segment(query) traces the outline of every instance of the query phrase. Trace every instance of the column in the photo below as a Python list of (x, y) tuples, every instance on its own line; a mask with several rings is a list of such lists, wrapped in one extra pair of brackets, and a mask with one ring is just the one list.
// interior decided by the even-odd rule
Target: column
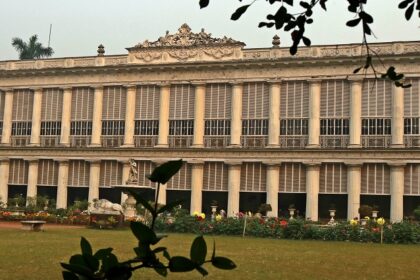
[(69, 163), (68, 160), (60, 160), (59, 163), (58, 175), (57, 192), (57, 209), (63, 208), (67, 208), (67, 196), (68, 176)]
[[(126, 185), (126, 183), (129, 178), (130, 167), (130, 163), (126, 160), (122, 162), (123, 164), (122, 176), (122, 180), (121, 185)], [(125, 202), (128, 197), (128, 195), (123, 192), (121, 194), (121, 205)]]
[(70, 137), (71, 117), (72, 95), (72, 89), (71, 87), (67, 87), (63, 89), (63, 98), (62, 109), (61, 130), (60, 141), (60, 145), (66, 147), (70, 146)]
[(195, 87), (194, 122), (194, 130), (193, 143), (192, 147), (196, 148), (200, 148), (204, 147), (204, 128), (205, 120), (204, 122), (205, 112), (205, 102), (206, 84), (197, 84)]
[(124, 145), (121, 147), (134, 147), (134, 129), (135, 123), (134, 118), (135, 120), (136, 91), (137, 87), (133, 85), (131, 85), (126, 87), (126, 105), (125, 124)]
[(161, 86), (160, 91), (160, 96), (159, 119), (159, 128), (158, 143), (155, 147), (166, 148), (168, 147), (169, 123), (169, 113), (170, 91), (170, 86), (169, 84), (165, 84)]
[(270, 82), (269, 97), (269, 124), (268, 147), (272, 147), (274, 148), (279, 147), (280, 125), (280, 105), (281, 83), (278, 81), (274, 82)]
[(391, 147), (393, 148), (404, 148), (404, 89), (401, 87), (397, 87), (393, 85), (392, 88), (392, 121), (391, 130), (392, 128)]
[(231, 134), (230, 147), (240, 147), (241, 145), (242, 120), (242, 104), (243, 84), (241, 83), (234, 83), (233, 86), (231, 102)]
[(391, 222), (401, 222), (403, 219), (403, 207), (404, 185), (404, 164), (390, 164), (390, 192), (391, 196), (390, 219)]
[(318, 148), (320, 145), (319, 137), (320, 139), (320, 103), (321, 85), (321, 81), (317, 80), (309, 80), (310, 85), (309, 92), (309, 123), (308, 127), (309, 131), (308, 132), (309, 136), (307, 148)]
[(4, 203), (7, 203), (8, 195), (8, 189), (9, 169), (9, 159), (5, 158), (1, 158), (0, 161), (0, 201)]
[(228, 165), (228, 197), (227, 216), (230, 217), (234, 217), (239, 211), (240, 188), (241, 167), (242, 163), (240, 162), (226, 162), (224, 163)]
[(267, 212), (267, 216), (270, 217), (277, 217), (278, 215), (278, 205), (279, 183), (279, 171), (280, 167), (279, 163), (263, 163), (267, 165), (267, 175), (266, 173), (267, 179), (266, 191), (267, 193), (267, 201), (266, 203), (271, 205), (272, 211)]
[(92, 204), (94, 199), (99, 199), (99, 195), (100, 167), (100, 160), (92, 160), (94, 161), (90, 161), (90, 169), (89, 184), (89, 188), (88, 201)]
[(190, 162), (192, 167), (191, 180), (191, 204), (190, 211), (192, 215), (195, 211), (196, 211), (200, 213), (202, 212), (202, 200), (203, 178), (203, 170), (204, 166), (203, 162)]
[(349, 144), (348, 148), (361, 148), (361, 129), (362, 119), (361, 114), (362, 92), (362, 81), (358, 79), (356, 80), (350, 80), (350, 85), (351, 89), (350, 96), (350, 132), (349, 130), (350, 135)]
[(318, 221), (318, 205), (319, 185), (320, 167), (320, 163), (305, 163), (306, 167), (306, 219), (313, 221)]
[(99, 86), (94, 88), (94, 105), (93, 109), (92, 128), (92, 134), (90, 147), (100, 147), (101, 145), (101, 139), (102, 121), (102, 117), (103, 95), (103, 86)]
[(29, 197), (33, 198), (37, 196), (37, 192), (38, 172), (38, 159), (30, 159), (28, 160), (29, 164), (28, 174), (27, 193), (27, 197)]
[(347, 167), (347, 184), (348, 202), (347, 219), (350, 220), (356, 217), (359, 219), (360, 198), (361, 190), (361, 169), (362, 163), (346, 163)]
[(42, 88), (36, 88), (34, 92), (33, 106), (32, 115), (32, 125), (31, 129), (30, 146), (40, 146), (40, 138), (41, 122), (41, 118), (42, 96)]
[(6, 146), (10, 146), (11, 141), (12, 121), (12, 117), (13, 109), (12, 111), (13, 105), (13, 90), (8, 88), (5, 92), (5, 102), (4, 106), (3, 125), (2, 136), (1, 140), (1, 144)]

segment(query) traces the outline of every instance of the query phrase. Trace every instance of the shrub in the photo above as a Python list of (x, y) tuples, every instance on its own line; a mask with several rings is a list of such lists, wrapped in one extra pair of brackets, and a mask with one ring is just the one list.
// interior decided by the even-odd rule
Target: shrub
[(417, 221), (420, 221), (420, 206), (418, 206), (414, 211), (413, 213)]

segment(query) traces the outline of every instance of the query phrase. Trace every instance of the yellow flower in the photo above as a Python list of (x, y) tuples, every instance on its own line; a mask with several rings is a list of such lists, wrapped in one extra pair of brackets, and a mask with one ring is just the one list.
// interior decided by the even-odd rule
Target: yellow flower
[(200, 216), (202, 219), (205, 219), (206, 216), (205, 213), (201, 213)]
[(199, 214), (198, 210), (197, 212), (196, 210), (194, 213), (193, 211), (193, 216), (198, 216)]
[(383, 226), (385, 223), (385, 219), (381, 217), (382, 218), (377, 219), (377, 224), (381, 226)]
[(217, 220), (215, 221), (219, 221), (222, 220), (222, 216), (219, 214), (217, 214), (215, 218)]
[(365, 216), (364, 219), (369, 220), (370, 220), (370, 217), (369, 216)]
[(352, 219), (351, 221), (350, 219), (350, 223), (353, 227), (354, 226), (358, 224), (358, 221), (354, 219)]

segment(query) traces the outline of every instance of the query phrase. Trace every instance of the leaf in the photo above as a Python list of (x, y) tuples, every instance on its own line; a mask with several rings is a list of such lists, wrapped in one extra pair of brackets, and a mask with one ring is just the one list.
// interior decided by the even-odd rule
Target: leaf
[(311, 47), (311, 42), (309, 38), (305, 37), (302, 37), (302, 40), (305, 45), (309, 47), (310, 45)]
[(130, 224), (130, 227), (133, 233), (141, 244), (154, 244), (158, 241), (155, 232), (147, 226), (140, 222), (136, 222), (132, 221)]
[(291, 6), (293, 6), (293, 0), (283, 0), (283, 2)]
[(104, 279), (120, 279), (118, 280), (126, 279), (130, 279), (132, 275), (131, 269), (132, 268), (127, 265), (122, 266), (120, 265), (121, 266), (116, 266), (112, 268), (106, 273), (106, 278)]
[(306, 2), (302, 1), (298, 4), (301, 4), (299, 5), (306, 9), (310, 8), (310, 4)]
[(81, 254), (77, 254), (72, 256), (71, 257), (69, 261), (70, 264), (85, 266), (87, 266), (87, 265), (82, 255)]
[(373, 23), (373, 19), (371, 15), (363, 11), (358, 15), (365, 21), (365, 22), (371, 24), (369, 23)]
[(346, 25), (350, 27), (354, 27), (358, 25), (361, 20), (361, 18), (357, 18), (352, 20), (351, 20), (346, 23)]
[(154, 213), (154, 209), (153, 207), (149, 202), (142, 198), (142, 196), (140, 194), (133, 190), (128, 190), (128, 191), (136, 200), (136, 204), (140, 204), (143, 205), (144, 208), (148, 210), (152, 213)]
[(207, 276), (208, 274), (207, 270), (206, 270), (200, 266), (196, 267), (196, 270), (202, 274), (203, 276)]
[(406, 20), (410, 20), (411, 17), (413, 13), (414, 9), (414, 2), (413, 4), (409, 6), (405, 12), (405, 16)]
[(182, 204), (183, 200), (179, 200), (172, 202), (165, 205), (160, 208), (157, 212), (159, 215), (159, 213), (163, 213), (163, 212), (172, 210), (172, 209), (178, 205)]
[(412, 0), (404, 0), (406, 1), (402, 1), (399, 5), (398, 8), (403, 9), (405, 9), (408, 5), (409, 4), (414, 1)]
[(84, 253), (83, 257), (87, 265), (92, 271), (96, 272), (99, 268), (99, 260), (94, 257), (91, 255), (85, 255)]
[(62, 274), (64, 280), (79, 280), (79, 279), (76, 274), (73, 273), (68, 271), (63, 271)]
[(243, 13), (245, 13), (247, 9), (248, 9), (250, 5), (245, 5), (240, 7), (232, 14), (231, 19), (232, 20), (236, 21), (237, 20), (241, 17)]
[(60, 263), (62, 267), (76, 274), (89, 277), (93, 277), (93, 272), (89, 269), (87, 267), (75, 264), (72, 264)]
[(371, 35), (371, 30), (368, 24), (364, 22), (363, 25), (363, 32), (366, 34)]
[(163, 255), (167, 260), (170, 260), (171, 258), (168, 252), (169, 251), (165, 251), (164, 250)]
[(295, 55), (297, 52), (297, 47), (295, 44), (291, 46), (289, 50), (289, 51), (291, 55)]
[(158, 265), (154, 267), (154, 270), (159, 274), (162, 276), (166, 277), (168, 273), (167, 270), (167, 268), (161, 263), (158, 264)]
[(160, 247), (156, 248), (152, 251), (155, 253), (163, 252), (167, 250), (167, 248), (165, 247)]
[(223, 257), (213, 257), (211, 261), (213, 266), (218, 267), (216, 268), (227, 270), (231, 270), (235, 268), (236, 268), (236, 266), (234, 262), (227, 258)]
[(107, 272), (109, 270), (114, 267), (118, 265), (118, 261), (117, 257), (113, 254), (112, 253), (108, 255), (102, 260), (102, 267), (103, 271)]
[(99, 249), (94, 255), (94, 257), (100, 260), (105, 258), (107, 256), (112, 253), (113, 248), (107, 248), (105, 249)]
[(196, 266), (195, 265), (191, 260), (185, 257), (179, 256), (174, 256), (176, 257), (172, 257), (169, 262), (169, 268), (171, 272), (186, 272), (194, 270)]
[(83, 255), (92, 255), (92, 248), (89, 242), (83, 237), (81, 237), (80, 246), (81, 246), (81, 250)]
[(201, 0), (199, 1), (200, 9), (207, 7), (209, 4), (209, 0)]
[(325, 3), (328, 1), (326, 0), (320, 0), (320, 4), (323, 10), (324, 9), (326, 12), (327, 10)]
[(192, 261), (200, 265), (202, 265), (205, 261), (205, 260), (207, 253), (207, 246), (203, 236), (199, 236), (194, 239), (194, 240), (191, 246), (190, 253), (190, 257)]
[(358, 67), (360, 68), (357, 68), (353, 70), (353, 74), (355, 74), (359, 72), (362, 68), (363, 67)]
[(400, 87), (405, 88), (409, 88), (413, 86), (410, 84), (404, 84)]
[(260, 22), (258, 26), (260, 28), (266, 26), (268, 28), (270, 28), (274, 26), (274, 22)]
[(168, 181), (181, 169), (183, 162), (182, 160), (178, 160), (176, 161), (169, 161), (161, 165), (154, 169), (152, 173), (149, 177), (147, 178), (153, 182), (157, 182), (163, 184), (164, 184)]

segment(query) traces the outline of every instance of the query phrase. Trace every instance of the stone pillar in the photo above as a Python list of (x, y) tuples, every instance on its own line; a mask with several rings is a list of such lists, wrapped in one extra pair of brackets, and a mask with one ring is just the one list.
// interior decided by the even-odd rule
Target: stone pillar
[(270, 102), (269, 113), (269, 124), (268, 147), (272, 147), (274, 148), (279, 147), (280, 127), (280, 103), (281, 85), (279, 81), (270, 83), (269, 98)]
[[(33, 197), (37, 196), (37, 192), (38, 172), (38, 159), (30, 159), (28, 160), (29, 164), (28, 174), (27, 193), (27, 198), (29, 197), (33, 198)], [(28, 206), (28, 202), (27, 200), (27, 204)]]
[(89, 184), (89, 188), (88, 201), (92, 204), (94, 199), (99, 199), (99, 193), (100, 173), (100, 164), (101, 164), (100, 160), (92, 160), (94, 161), (90, 161), (90, 169)]
[(349, 133), (350, 135), (349, 144), (348, 148), (361, 148), (361, 129), (362, 119), (361, 114), (362, 92), (362, 80), (351, 80), (350, 105), (350, 129)]
[(40, 141), (41, 119), (42, 97), (42, 88), (36, 88), (34, 92), (33, 104), (32, 117), (32, 125), (31, 129), (30, 146), (40, 146)]
[(103, 96), (103, 86), (99, 86), (94, 88), (94, 105), (93, 109), (92, 128), (91, 144), (88, 146), (93, 147), (100, 147), (101, 145), (101, 138), (102, 122), (102, 118)]
[(240, 147), (241, 145), (242, 122), (242, 104), (243, 84), (241, 83), (237, 83), (233, 85), (231, 104), (231, 134), (230, 147)]
[(358, 163), (346, 163), (347, 167), (347, 182), (348, 202), (347, 219), (350, 220), (356, 217), (359, 219), (360, 198), (361, 192), (361, 168), (362, 164)]
[(226, 162), (227, 165), (228, 163), (228, 197), (227, 216), (230, 217), (234, 217), (239, 211), (240, 188), (241, 167), (242, 163), (240, 162)]
[(1, 140), (1, 144), (5, 146), (10, 146), (11, 140), (12, 122), (13, 102), (13, 90), (8, 88), (5, 92), (5, 102), (4, 106), (3, 125), (2, 136)]
[(278, 205), (279, 183), (279, 169), (280, 167), (278, 163), (263, 163), (267, 165), (267, 172), (266, 176), (267, 180), (266, 190), (267, 194), (267, 199), (266, 203), (271, 205), (272, 211), (267, 212), (267, 216), (270, 217), (277, 217), (278, 215)]
[(321, 85), (321, 81), (317, 80), (310, 80), (309, 97), (309, 122), (308, 129), (309, 129), (308, 133), (309, 135), (307, 148), (319, 148), (320, 144), (320, 103)]
[(403, 219), (403, 207), (404, 185), (404, 164), (394, 164), (390, 164), (390, 189), (391, 199), (390, 216), (390, 220), (392, 223), (397, 222), (401, 222)]
[(392, 88), (392, 120), (391, 127), (392, 131), (391, 148), (404, 148), (404, 89), (401, 87), (397, 87), (393, 85)]
[(70, 137), (71, 117), (72, 95), (72, 89), (71, 87), (67, 87), (63, 89), (63, 98), (62, 109), (61, 130), (60, 141), (60, 145), (66, 147), (70, 146)]
[(134, 139), (135, 115), (136, 95), (136, 91), (137, 87), (132, 85), (126, 87), (126, 103), (125, 124), (124, 145), (121, 147), (134, 147)]
[(4, 203), (7, 203), (8, 197), (8, 189), (9, 169), (9, 159), (5, 158), (1, 158), (0, 161), (0, 201)]
[(196, 148), (200, 148), (204, 147), (204, 135), (205, 123), (204, 119), (205, 115), (205, 104), (206, 84), (197, 84), (195, 87), (195, 91), (194, 124), (194, 130), (193, 143), (192, 147)]
[(159, 119), (159, 128), (158, 143), (155, 147), (163, 148), (167, 148), (168, 146), (169, 124), (169, 114), (170, 106), (169, 108), (170, 98), (170, 84), (166, 84), (161, 86), (160, 91), (160, 96)]
[(60, 160), (59, 163), (58, 176), (57, 197), (57, 209), (62, 208), (67, 208), (67, 196), (68, 176), (69, 164), (68, 160)]
[(319, 185), (320, 167), (320, 163), (305, 163), (306, 167), (306, 219), (310, 219), (312, 221), (318, 221), (318, 207)]
[(203, 178), (203, 169), (204, 165), (203, 162), (190, 162), (192, 166), (191, 181), (191, 202), (190, 213), (192, 214), (196, 211), (200, 213), (202, 212), (202, 200)]

